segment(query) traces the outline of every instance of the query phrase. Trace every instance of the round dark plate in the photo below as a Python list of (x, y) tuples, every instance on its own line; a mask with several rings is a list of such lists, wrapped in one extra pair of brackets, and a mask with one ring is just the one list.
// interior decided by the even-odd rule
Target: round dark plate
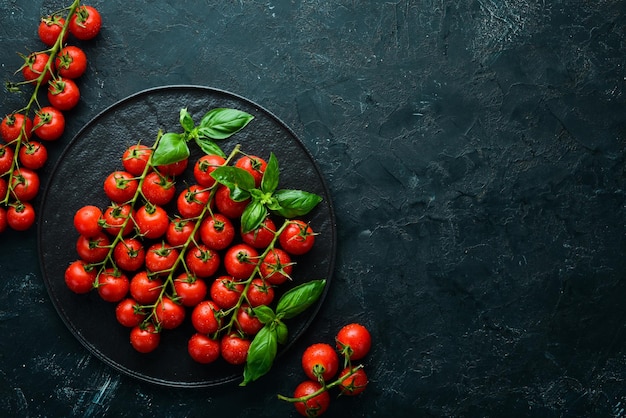
[[(82, 296), (72, 293), (64, 284), (64, 273), (67, 266), (78, 257), (74, 246), (78, 236), (73, 226), (73, 215), (82, 205), (91, 204), (104, 208), (110, 204), (103, 191), (103, 182), (107, 174), (116, 169), (122, 169), (121, 158), (123, 151), (140, 140), (147, 145), (153, 145), (159, 128), (166, 132), (182, 132), (179, 122), (179, 110), (186, 107), (197, 123), (208, 110), (219, 107), (235, 108), (252, 114), (256, 118), (245, 128), (231, 138), (217, 142), (227, 155), (239, 143), (243, 152), (268, 158), (271, 151), (276, 154), (280, 167), (280, 189), (301, 189), (321, 195), (324, 200), (306, 217), (319, 235), (311, 252), (299, 258), (293, 272), (294, 282), (279, 286), (275, 301), (286, 290), (302, 282), (323, 278), (328, 281), (325, 291), (317, 303), (299, 316), (287, 322), (290, 336), (287, 344), (279, 347), (279, 355), (290, 347), (309, 325), (318, 311), (329, 288), (336, 252), (336, 234), (333, 210), (327, 187), (315, 161), (291, 129), (269, 112), (251, 101), (228, 92), (199, 86), (168, 86), (143, 91), (114, 104), (90, 121), (69, 144), (53, 170), (43, 195), (39, 215), (38, 241), (41, 266), (47, 290), (57, 311), (74, 336), (93, 354), (107, 364), (127, 375), (156, 384), (175, 387), (205, 387), (219, 385), (242, 379), (243, 368), (229, 365), (221, 360), (209, 365), (202, 365), (193, 361), (186, 352), (187, 340), (193, 333), (188, 314), (183, 327), (163, 332), (159, 348), (149, 355), (137, 353), (129, 344), (129, 330), (116, 323), (113, 304), (102, 301), (95, 291)], [(185, 182), (192, 183), (193, 179), (189, 167), (185, 178), (176, 179), (178, 188), (182, 188)], [(195, 144), (191, 144), (190, 164), (201, 155)]]

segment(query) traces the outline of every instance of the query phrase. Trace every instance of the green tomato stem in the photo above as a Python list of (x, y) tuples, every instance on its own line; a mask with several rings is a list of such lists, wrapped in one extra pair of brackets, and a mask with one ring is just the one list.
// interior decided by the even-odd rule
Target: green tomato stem
[(342, 384), (346, 380), (352, 376), (353, 376), (355, 372), (364, 367), (364, 366), (360, 364), (350, 369), (350, 372), (330, 383), (326, 384), (322, 384), (322, 387), (318, 390), (308, 395), (297, 398), (284, 396), (280, 394), (277, 395), (278, 399), (292, 403), (305, 402), (317, 396), (322, 393)]

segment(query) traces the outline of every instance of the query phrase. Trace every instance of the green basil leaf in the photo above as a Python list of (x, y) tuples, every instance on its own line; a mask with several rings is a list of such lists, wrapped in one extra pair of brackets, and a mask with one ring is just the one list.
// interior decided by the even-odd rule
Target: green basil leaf
[(247, 113), (239, 110), (227, 108), (215, 108), (206, 113), (200, 123), (201, 132), (205, 135), (213, 139), (224, 139), (229, 137), (245, 127), (253, 118), (255, 117)]
[(273, 195), (266, 204), (266, 207), (271, 211), (277, 212), (277, 213), (282, 209), (276, 198)]
[(277, 341), (278, 339), (276, 330), (269, 324), (263, 327), (257, 334), (252, 341), (250, 345), (244, 371), (244, 380), (239, 385), (244, 386), (248, 383), (253, 381), (264, 375), (270, 370), (277, 353)]
[(264, 324), (268, 324), (272, 322), (275, 318), (275, 314), (273, 310), (269, 306), (265, 305), (259, 305), (253, 309), (254, 315), (258, 318), (260, 322)]
[(276, 327), (277, 339), (279, 344), (286, 344), (288, 339), (288, 329), (286, 325), (286, 324), (279, 320), (275, 320)]
[(308, 282), (300, 285), (286, 292), (280, 299), (276, 308), (276, 314), (278, 318), (290, 319), (296, 316), (305, 310), (318, 300), (322, 293), (327, 280), (321, 279)]
[(245, 170), (237, 167), (229, 166), (222, 166), (215, 169), (210, 175), (218, 182), (228, 187), (231, 191), (236, 188), (248, 191), (255, 187), (255, 182), (253, 176)]
[(190, 154), (188, 146), (185, 140), (185, 136), (180, 134), (172, 133), (166, 133), (159, 139), (159, 143), (153, 154), (151, 162), (152, 166), (164, 165), (174, 163), (188, 158)]
[(210, 155), (217, 155), (226, 158), (225, 154), (222, 150), (215, 142), (210, 139), (203, 137), (196, 137), (195, 140), (196, 143), (205, 154)]
[(245, 208), (242, 214), (241, 219), (241, 229), (244, 234), (253, 230), (260, 226), (263, 222), (267, 216), (267, 209), (260, 201), (256, 200), (252, 200)]
[(190, 132), (195, 128), (195, 124), (191, 116), (187, 110), (187, 108), (184, 108), (180, 110), (180, 118), (179, 116), (180, 123), (183, 128), (185, 132)]
[(266, 193), (273, 193), (278, 186), (279, 180), (279, 170), (278, 161), (274, 153), (271, 153), (264, 172), (261, 183), (261, 190)]
[(273, 196), (280, 207), (276, 212), (286, 218), (293, 218), (305, 215), (311, 211), (322, 200), (321, 196), (309, 192), (298, 190), (278, 190), (273, 195)]

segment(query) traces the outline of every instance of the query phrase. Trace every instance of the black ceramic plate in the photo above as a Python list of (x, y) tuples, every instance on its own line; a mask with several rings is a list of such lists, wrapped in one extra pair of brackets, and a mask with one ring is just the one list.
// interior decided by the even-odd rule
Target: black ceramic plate
[[(102, 301), (95, 291), (82, 296), (72, 293), (64, 284), (64, 270), (76, 258), (75, 243), (78, 236), (73, 227), (73, 213), (83, 205), (92, 204), (104, 208), (109, 205), (102, 186), (106, 175), (116, 169), (121, 169), (121, 155), (128, 146), (139, 141), (152, 145), (158, 129), (180, 133), (179, 110), (185, 106), (197, 122), (208, 110), (218, 107), (235, 108), (252, 114), (255, 118), (247, 127), (227, 140), (218, 142), (227, 155), (238, 142), (244, 152), (267, 158), (270, 152), (275, 152), (280, 165), (280, 189), (297, 188), (322, 195), (323, 200), (307, 217), (319, 234), (313, 251), (298, 259), (294, 271), (294, 283), (281, 285), (278, 295), (298, 283), (323, 277), (329, 281), (324, 293), (318, 302), (298, 317), (288, 321), (290, 336), (288, 343), (280, 348), (282, 353), (288, 349), (310, 324), (319, 309), (329, 287), (334, 262), (336, 242), (334, 217), (328, 191), (316, 163), (295, 134), (271, 113), (249, 100), (224, 91), (197, 86), (169, 86), (140, 92), (115, 104), (97, 116), (80, 131), (67, 147), (52, 173), (44, 193), (40, 211), (38, 236), (41, 266), (48, 292), (57, 311), (74, 336), (94, 355), (120, 372), (145, 381), (172, 387), (205, 387), (218, 385), (241, 379), (242, 368), (229, 365), (221, 360), (209, 365), (202, 365), (191, 360), (186, 351), (187, 339), (193, 333), (188, 314), (184, 325), (176, 330), (164, 331), (159, 348), (151, 354), (138, 354), (129, 344), (129, 330), (116, 323), (113, 304)], [(200, 155), (195, 144), (191, 144), (192, 153), (190, 163)], [(177, 182), (179, 189), (186, 180), (178, 178)], [(188, 168), (188, 181), (194, 182)]]

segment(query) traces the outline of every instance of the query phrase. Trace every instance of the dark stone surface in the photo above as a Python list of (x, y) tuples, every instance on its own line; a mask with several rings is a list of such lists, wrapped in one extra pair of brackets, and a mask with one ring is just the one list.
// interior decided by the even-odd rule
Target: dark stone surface
[[(329, 184), (336, 209), (339, 245), (335, 275), (327, 300), (307, 333), (262, 382), (245, 389), (234, 386), (208, 390), (176, 390), (150, 386), (118, 374), (89, 354), (63, 326), (46, 292), (38, 265), (35, 232), (3, 234), (0, 245), (0, 409), (10, 416), (202, 416), (216, 413), (240, 417), (289, 415), (292, 407), (276, 400), (276, 393), (290, 393), (303, 377), (298, 358), (308, 343), (331, 340), (342, 324), (358, 320), (371, 328), (375, 344), (365, 363), (371, 382), (366, 394), (357, 399), (342, 398), (333, 402), (328, 416), (505, 416), (623, 416), (626, 407), (625, 262), (625, 211), (624, 140), (626, 133), (626, 55), (625, 2), (616, 0), (543, 2), (526, 0), (398, 1), (149, 1), (93, 0), (104, 16), (104, 26), (97, 40), (83, 44), (91, 64), (81, 82), (83, 101), (70, 115), (65, 142), (102, 109), (126, 96), (149, 87), (172, 84), (206, 85), (238, 93), (266, 107), (293, 128), (317, 160)], [(40, 49), (35, 30), (40, 14), (63, 6), (65, 2), (0, 0), (0, 78), (10, 80), (21, 61), (16, 53)], [(25, 98), (2, 92), (0, 106), (3, 115), (23, 105)], [(52, 163), (60, 154), (64, 143), (50, 148)]]

